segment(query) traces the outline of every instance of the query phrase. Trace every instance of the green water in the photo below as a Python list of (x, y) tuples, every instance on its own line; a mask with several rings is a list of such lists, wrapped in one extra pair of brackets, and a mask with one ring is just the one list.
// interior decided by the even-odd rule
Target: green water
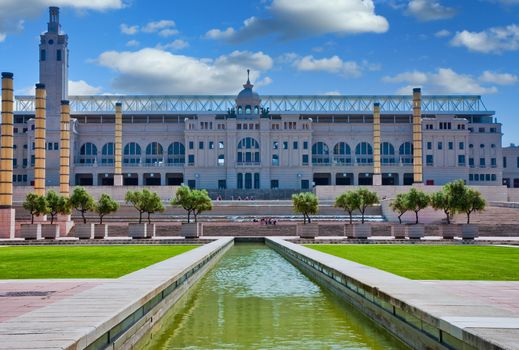
[(187, 294), (177, 304), (138, 347), (144, 349), (407, 349), (400, 342), (348, 305), (315, 283), (273, 250), (259, 244), (238, 244), (229, 250), (217, 265)]

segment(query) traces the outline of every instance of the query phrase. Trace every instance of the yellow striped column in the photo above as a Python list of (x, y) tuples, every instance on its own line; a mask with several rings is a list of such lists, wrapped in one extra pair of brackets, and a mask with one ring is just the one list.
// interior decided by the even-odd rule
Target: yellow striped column
[(2, 113), (1, 136), (0, 169), (0, 208), (11, 208), (12, 204), (12, 195), (13, 189), (12, 185), (13, 175), (13, 105), (14, 101), (13, 88), (13, 74), (4, 72), (2, 75)]
[(381, 164), (381, 134), (380, 111), (380, 103), (374, 103), (373, 122), (373, 150), (374, 154), (373, 173), (374, 171), (373, 178), (373, 185), (378, 186), (382, 185)]
[(423, 171), (422, 148), (422, 144), (421, 101), (421, 89), (416, 87), (413, 91), (413, 163), (414, 183), (423, 183)]
[(45, 129), (46, 107), (46, 92), (44, 84), (36, 84), (35, 115), (35, 155), (34, 178), (34, 189), (36, 194), (41, 195), (45, 195), (46, 162), (45, 158), (46, 154), (46, 133)]
[(114, 186), (123, 186), (122, 163), (122, 103), (118, 102), (115, 106), (115, 145), (114, 154)]
[(69, 179), (70, 175), (70, 108), (68, 99), (61, 101), (61, 111), (60, 146), (60, 194), (68, 198), (70, 194), (70, 183)]
[(15, 209), (12, 208), (12, 197), (13, 187), (12, 183), (13, 177), (13, 106), (14, 102), (13, 85), (13, 73), (2, 72), (2, 108), (0, 162), (0, 238), (14, 238), (15, 230)]

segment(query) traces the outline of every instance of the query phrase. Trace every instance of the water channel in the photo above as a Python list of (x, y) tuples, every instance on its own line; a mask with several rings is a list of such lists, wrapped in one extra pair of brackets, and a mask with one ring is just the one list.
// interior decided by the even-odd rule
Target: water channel
[(276, 252), (261, 244), (237, 244), (227, 252), (217, 265), (172, 308), (156, 328), (144, 338), (137, 348), (146, 349), (385, 349), (407, 349), (403, 344), (352, 307), (310, 279)]

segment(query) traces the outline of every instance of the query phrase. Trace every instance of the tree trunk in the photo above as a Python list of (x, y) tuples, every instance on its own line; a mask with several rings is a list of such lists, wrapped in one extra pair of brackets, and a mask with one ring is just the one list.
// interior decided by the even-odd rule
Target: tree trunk
[(365, 209), (361, 210), (361, 223), (364, 224), (364, 215)]
[(467, 224), (470, 224), (470, 212), (467, 212)]
[(402, 214), (398, 215), (399, 224), (402, 224), (402, 222), (401, 218), (404, 213), (400, 213)]
[(53, 224), (54, 218), (54, 214), (51, 213), (51, 226)]
[(306, 214), (304, 213), (303, 212), (304, 224), (306, 224)]
[(311, 219), (309, 215), (307, 213), (308, 221), (309, 225), (311, 223)]
[(151, 224), (151, 218), (150, 217), (151, 213), (149, 211), (147, 214), (148, 224)]
[(191, 210), (186, 211), (188, 212), (187, 221), (189, 224), (190, 222)]
[(35, 214), (31, 213), (31, 224), (34, 224), (34, 215)]
[(447, 220), (447, 224), (450, 224), (450, 215), (448, 211), (445, 211), (446, 216)]
[(415, 219), (415, 224), (418, 224), (419, 222), (418, 215), (418, 211), (415, 211), (415, 217), (416, 221)]
[(352, 211), (350, 211), (349, 214), (349, 222), (351, 226), (352, 224)]
[(100, 224), (103, 224), (103, 215), (100, 215)]
[(81, 213), (83, 221), (84, 225), (85, 224), (87, 223), (85, 215), (85, 211), (83, 210), (82, 209)]
[(139, 211), (139, 224), (143, 223), (142, 222), (142, 211)]

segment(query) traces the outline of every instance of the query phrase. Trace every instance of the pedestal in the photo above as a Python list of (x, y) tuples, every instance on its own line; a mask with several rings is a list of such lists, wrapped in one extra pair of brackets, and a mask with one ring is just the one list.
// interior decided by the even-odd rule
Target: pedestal
[(58, 215), (58, 219), (57, 222), (59, 226), (59, 228), (60, 236), (63, 237), (67, 236), (74, 225), (74, 223), (71, 219), (71, 215)]
[(373, 186), (381, 186), (382, 184), (382, 175), (380, 174), (373, 174)]
[(4, 208), (0, 210), (0, 238), (5, 239), (11, 239), (15, 238), (15, 209), (11, 208)]
[(114, 186), (122, 186), (123, 184), (123, 175), (121, 174), (117, 174), (115, 175), (114, 176)]

